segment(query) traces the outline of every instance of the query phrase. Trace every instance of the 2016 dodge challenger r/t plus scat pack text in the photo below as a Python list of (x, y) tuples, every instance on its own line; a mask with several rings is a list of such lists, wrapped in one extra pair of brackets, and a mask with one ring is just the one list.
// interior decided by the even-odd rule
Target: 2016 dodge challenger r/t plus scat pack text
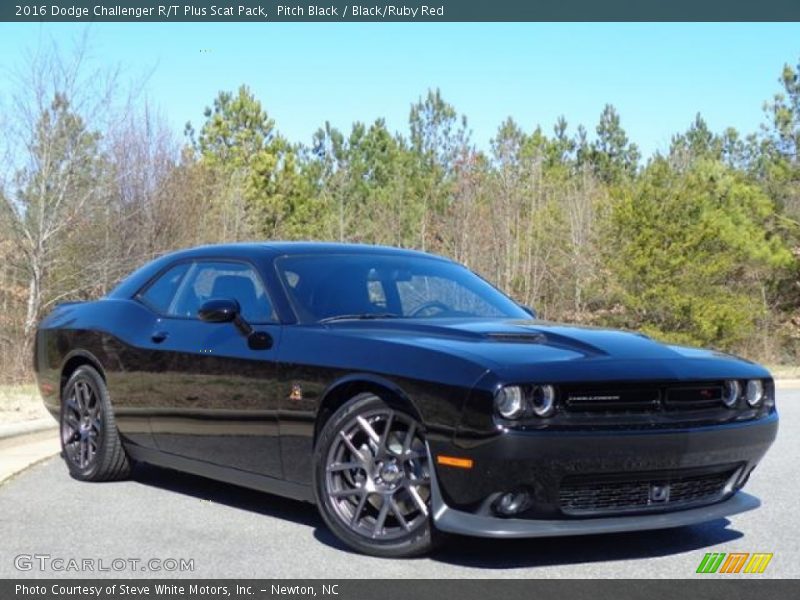
[(540, 537), (668, 528), (716, 519), (756, 508), (760, 501), (740, 490), (775, 438), (778, 423), (771, 374), (756, 364), (719, 352), (661, 344), (641, 334), (544, 322), (460, 264), (419, 252), (380, 247), (309, 243), (256, 243), (200, 247), (166, 255), (137, 270), (100, 301), (61, 304), (40, 324), (35, 345), (36, 375), (46, 406), (59, 420), (64, 459), (73, 477), (91, 482), (124, 478), (136, 460), (315, 503), (328, 527), (352, 549), (379, 556), (410, 556), (428, 551), (446, 532), (487, 537)]

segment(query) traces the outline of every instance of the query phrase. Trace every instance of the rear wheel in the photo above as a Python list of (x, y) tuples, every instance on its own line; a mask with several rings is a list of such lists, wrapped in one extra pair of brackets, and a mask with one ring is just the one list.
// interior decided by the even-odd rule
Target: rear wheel
[(60, 431), (62, 454), (72, 476), (77, 479), (85, 481), (106, 481), (124, 479), (130, 474), (130, 461), (122, 445), (114, 418), (105, 382), (96, 370), (90, 366), (84, 365), (75, 370), (65, 386), (62, 398), (60, 425)]
[(344, 542), (355, 550), (368, 554), (387, 557), (405, 557), (423, 554), (432, 548), (435, 534), (430, 519), (430, 468), (423, 429), (416, 419), (404, 410), (390, 405), (374, 394), (366, 393), (355, 397), (337, 411), (326, 424), (319, 438), (315, 453), (315, 493), (318, 507), (327, 525)]

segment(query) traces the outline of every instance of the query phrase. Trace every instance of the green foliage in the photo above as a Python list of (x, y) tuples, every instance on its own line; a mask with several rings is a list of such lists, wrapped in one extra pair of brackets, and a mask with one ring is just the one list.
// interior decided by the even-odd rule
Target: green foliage
[(615, 108), (611, 105), (606, 105), (601, 116), (596, 131), (598, 140), (591, 145), (590, 160), (598, 177), (607, 184), (617, 183), (635, 175), (640, 157), (639, 151), (636, 145), (629, 142), (627, 135), (621, 125), (620, 118)]
[(796, 69), (786, 64), (779, 80), (784, 92), (776, 94), (767, 109), (772, 121), (772, 142), (774, 149), (782, 158), (796, 166), (800, 166), (800, 63)]
[(774, 234), (775, 206), (759, 187), (716, 160), (700, 159), (685, 173), (680, 173), (661, 158), (650, 164), (636, 183), (622, 192), (613, 205), (608, 241), (608, 259), (618, 286), (619, 300), (624, 307), (623, 320), (625, 326), (649, 330), (667, 339), (726, 348), (735, 347), (753, 334), (766, 309), (763, 299), (764, 289), (774, 272), (790, 266), (792, 257), (782, 239)]
[(205, 109), (204, 115), (206, 120), (201, 129), (198, 139), (194, 141), (194, 131), (191, 124), (187, 124), (186, 131), (203, 160), (213, 166), (220, 166), (226, 170), (247, 169), (251, 168), (255, 161), (263, 161), (263, 153), (276, 154), (280, 143), (275, 134), (275, 123), (267, 114), (247, 86), (242, 85), (235, 95), (224, 91), (219, 93), (212, 106)]
[(456, 174), (462, 161), (466, 160), (471, 151), (466, 116), (459, 117), (455, 108), (444, 100), (438, 89), (429, 91), (425, 98), (412, 105), (409, 117), (411, 170), (411, 193), (422, 202), (422, 213), (420, 237), (420, 246), (424, 249), (437, 249), (446, 244), (445, 236), (430, 230), (451, 210)]
[(714, 134), (709, 128), (704, 118), (698, 113), (687, 132), (673, 137), (670, 152), (673, 163), (689, 162), (700, 159), (722, 160), (723, 150), (726, 144), (735, 144), (735, 131), (728, 132), (728, 136), (734, 136), (734, 139), (720, 137)]
[(275, 124), (249, 89), (243, 85), (236, 94), (221, 92), (205, 112), (206, 119), (196, 140), (193, 128), (187, 124), (187, 132), (202, 163), (217, 174), (218, 186), (215, 203), (225, 221), (234, 221), (234, 238), (255, 236), (271, 238), (280, 235), (291, 237), (318, 237), (325, 231), (315, 218), (321, 208), (311, 182), (304, 174), (304, 167), (298, 159), (299, 149), (291, 145), (275, 131)]

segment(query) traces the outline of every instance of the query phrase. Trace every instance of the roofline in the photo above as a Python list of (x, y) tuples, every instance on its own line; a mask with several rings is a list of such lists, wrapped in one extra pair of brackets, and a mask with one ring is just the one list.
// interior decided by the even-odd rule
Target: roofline
[(452, 259), (417, 250), (376, 245), (310, 241), (252, 241), (231, 243), (201, 245), (168, 252), (146, 263), (131, 273), (108, 294), (109, 297), (129, 297), (153, 276), (168, 264), (174, 261), (207, 258), (225, 258), (245, 260), (271, 260), (277, 257), (325, 254), (379, 254), (389, 256), (406, 256), (453, 263)]

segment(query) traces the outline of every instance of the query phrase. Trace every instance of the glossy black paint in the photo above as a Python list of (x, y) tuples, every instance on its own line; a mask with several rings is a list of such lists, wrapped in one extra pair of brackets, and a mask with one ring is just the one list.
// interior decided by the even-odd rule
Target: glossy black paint
[[(767, 381), (768, 394), (775, 396), (769, 373), (758, 365), (722, 353), (664, 345), (636, 333), (571, 327), (532, 319), (421, 319), (346, 321), (317, 324), (299, 323), (276, 271), (275, 260), (286, 255), (325, 253), (373, 253), (431, 257), (410, 251), (364, 246), (303, 243), (269, 243), (201, 247), (165, 256), (139, 269), (102, 300), (61, 305), (41, 323), (37, 336), (35, 366), (46, 407), (57, 416), (61, 389), (72, 368), (85, 362), (95, 365), (107, 381), (121, 435), (135, 458), (309, 501), (315, 434), (337, 406), (360, 391), (373, 390), (409, 407), (425, 425), (431, 453), (473, 458), (475, 467), (469, 470), (438, 466), (436, 474), (444, 501), (460, 510), (477, 511), (487, 497), (523, 484), (536, 492), (529, 518), (559, 517), (555, 499), (563, 477), (740, 466), (742, 485), (774, 439), (778, 425), (775, 409), (731, 411), (722, 407), (695, 415), (666, 414), (573, 416), (561, 414), (514, 428), (497, 420), (493, 411), (493, 395), (501, 384), (550, 383), (562, 388), (590, 382), (593, 386), (655, 384), (666, 386), (758, 378)], [(208, 306), (209, 320), (163, 317), (137, 300), (135, 295), (155, 277), (178, 262), (199, 259), (243, 261), (256, 269), (268, 292), (277, 319), (272, 323), (240, 323), (231, 304)]]

